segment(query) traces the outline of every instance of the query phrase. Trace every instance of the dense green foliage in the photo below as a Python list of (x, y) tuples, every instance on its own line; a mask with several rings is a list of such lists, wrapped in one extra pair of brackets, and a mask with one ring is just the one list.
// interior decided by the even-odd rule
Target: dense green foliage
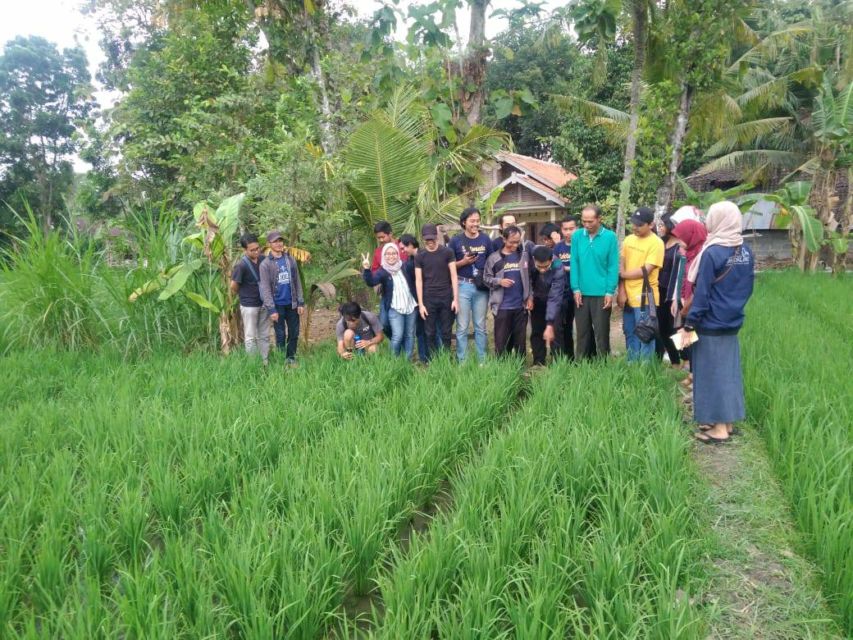
[[(807, 536), (808, 550), (823, 570), (825, 590), (847, 632), (853, 633), (853, 527), (853, 414), (853, 386), (845, 368), (853, 358), (853, 334), (849, 322), (853, 314), (853, 292), (849, 281), (781, 274), (767, 273), (758, 280), (758, 293), (747, 309), (748, 318), (743, 338), (748, 413), (765, 439), (798, 523)], [(815, 328), (808, 337), (803, 337), (802, 328), (807, 326)]]
[[(65, 206), (63, 199), (72, 187), (73, 171), (69, 156), (80, 149), (81, 141), (77, 132), (83, 128), (93, 106), (85, 55), (80, 47), (58, 51), (55, 45), (40, 37), (18, 37), (6, 43), (0, 56), (0, 203), (6, 201), (20, 208), (25, 201), (44, 218), (43, 224), (48, 227), (60, 218)], [(19, 229), (6, 206), (0, 208), (0, 241), (5, 240), (4, 235)]]

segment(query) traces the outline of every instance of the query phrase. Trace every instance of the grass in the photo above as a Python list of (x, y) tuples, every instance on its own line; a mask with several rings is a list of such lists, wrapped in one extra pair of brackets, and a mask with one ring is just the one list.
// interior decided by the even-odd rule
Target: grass
[[(244, 637), (317, 637), (343, 617), (343, 598), (369, 591), (388, 546), (403, 522), (435, 493), (442, 480), (494, 426), (516, 396), (519, 382), (517, 362), (491, 362), (486, 369), (459, 367), (440, 359), (417, 376), (409, 363), (386, 357), (344, 364), (328, 349), (312, 356), (296, 371), (261, 373), (257, 362), (241, 355), (223, 360), (206, 354), (157, 356), (128, 365), (119, 355), (73, 354), (65, 352), (14, 352), (1, 360), (5, 375), (0, 385), (6, 416), (0, 436), (0, 546), (0, 624), (4, 637), (210, 637), (231, 630)], [(488, 375), (498, 388), (492, 395), (469, 383), (473, 372)], [(441, 412), (434, 412), (436, 393), (456, 399)]]
[[(504, 430), (492, 436), (478, 461), (453, 479), (454, 511), (438, 516), (426, 535), (416, 536), (408, 547), (395, 550), (391, 568), (378, 579), (385, 612), (376, 615), (371, 636), (384, 638), (421, 637), (485, 638), (522, 637), (651, 638), (703, 638), (704, 614), (688, 595), (701, 587), (699, 553), (703, 543), (694, 515), (693, 476), (674, 400), (668, 397), (669, 385), (659, 371), (610, 363), (599, 366), (557, 365), (536, 381), (529, 397)], [(613, 411), (614, 398), (632, 411)]]
[(748, 320), (742, 337), (748, 410), (765, 442), (798, 525), (805, 535), (805, 548), (822, 569), (824, 590), (843, 627), (848, 634), (853, 634), (853, 481), (853, 413), (853, 383), (848, 370), (853, 357), (853, 331), (849, 322), (853, 315), (853, 292), (849, 281), (787, 273), (762, 275), (758, 283), (757, 294), (747, 310)]

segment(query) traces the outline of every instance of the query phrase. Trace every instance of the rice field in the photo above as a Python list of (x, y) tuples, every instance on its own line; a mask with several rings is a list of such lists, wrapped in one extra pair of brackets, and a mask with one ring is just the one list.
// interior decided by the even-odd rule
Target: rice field
[(853, 379), (849, 370), (853, 361), (853, 287), (849, 280), (834, 280), (827, 277), (810, 277), (792, 273), (761, 275), (755, 297), (747, 309), (748, 318), (742, 338), (748, 413), (765, 440), (800, 530), (807, 536), (808, 554), (816, 560), (824, 575), (824, 591), (847, 633), (853, 636), (853, 410)]
[[(580, 365), (561, 363), (528, 378), (518, 362), (489, 360), (483, 368), (439, 358), (424, 370), (387, 356), (343, 362), (328, 348), (304, 356), (298, 369), (265, 371), (241, 354), (223, 358), (207, 353), (156, 353), (130, 361), (106, 351), (9, 351), (0, 361), (0, 638), (629, 638), (706, 639), (713, 616), (707, 504), (692, 455), (690, 432), (683, 424), (673, 377), (659, 367), (630, 367), (620, 360)], [(808, 552), (823, 570), (825, 593), (849, 631), (851, 580), (851, 480), (850, 379), (844, 373), (851, 353), (849, 285), (816, 280), (770, 274), (761, 277), (742, 338), (750, 419), (765, 440), (799, 526), (808, 537)], [(820, 340), (807, 340), (813, 326), (825, 327)]]

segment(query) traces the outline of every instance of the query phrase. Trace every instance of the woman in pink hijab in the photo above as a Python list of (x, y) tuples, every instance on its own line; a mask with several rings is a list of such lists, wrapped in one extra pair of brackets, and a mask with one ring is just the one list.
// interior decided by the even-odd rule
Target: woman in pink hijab
[(753, 291), (754, 279), (754, 256), (742, 239), (742, 215), (736, 204), (724, 200), (711, 206), (706, 217), (707, 237), (688, 269), (687, 280), (693, 284), (693, 300), (681, 332), (696, 332), (699, 339), (692, 347), (693, 393), (694, 418), (700, 426), (694, 437), (703, 444), (718, 444), (728, 442), (734, 432), (733, 423), (745, 419), (745, 406), (738, 334), (745, 317), (744, 309)]

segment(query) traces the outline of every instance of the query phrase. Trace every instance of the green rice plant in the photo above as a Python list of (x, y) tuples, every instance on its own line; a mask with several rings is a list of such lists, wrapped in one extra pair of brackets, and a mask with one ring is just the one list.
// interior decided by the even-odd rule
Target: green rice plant
[[(297, 370), (263, 372), (251, 358), (155, 353), (150, 358), (128, 361), (115, 352), (15, 351), (0, 357), (4, 373), (0, 385), (4, 419), (0, 439), (0, 635), (6, 637), (216, 637), (238, 629), (243, 636), (282, 637), (300, 629), (327, 629), (340, 614), (345, 554), (315, 519), (295, 519), (291, 495), (276, 484), (345, 422), (356, 423), (397, 386), (405, 387), (414, 376), (412, 367), (399, 359), (373, 358), (345, 364), (329, 349), (320, 349)], [(234, 576), (248, 562), (254, 569), (245, 585)], [(352, 384), (341, 384), (341, 372), (350, 372)]]
[[(805, 533), (807, 550), (817, 561), (823, 572), (824, 590), (846, 631), (853, 633), (853, 538), (853, 442), (851, 406), (853, 385), (845, 370), (853, 355), (851, 284), (844, 280), (787, 273), (783, 274), (763, 274), (758, 282), (757, 293), (747, 310), (749, 319), (742, 336), (748, 412), (766, 443), (800, 529)], [(814, 327), (814, 331), (802, 339), (794, 336), (803, 336), (803, 327)]]
[[(462, 469), (453, 479), (454, 511), (437, 516), (426, 535), (415, 535), (408, 548), (392, 548), (390, 567), (377, 578), (385, 610), (370, 635), (377, 637), (473, 637), (704, 638), (703, 612), (676, 594), (703, 588), (699, 552), (703, 541), (695, 515), (694, 476), (669, 383), (657, 370), (626, 370), (613, 362), (581, 366), (560, 365), (538, 378), (524, 404), (502, 431), (493, 434), (476, 462)], [(632, 411), (613, 411), (612, 398), (617, 397)], [(663, 471), (672, 474), (664, 479), (649, 477)]]

